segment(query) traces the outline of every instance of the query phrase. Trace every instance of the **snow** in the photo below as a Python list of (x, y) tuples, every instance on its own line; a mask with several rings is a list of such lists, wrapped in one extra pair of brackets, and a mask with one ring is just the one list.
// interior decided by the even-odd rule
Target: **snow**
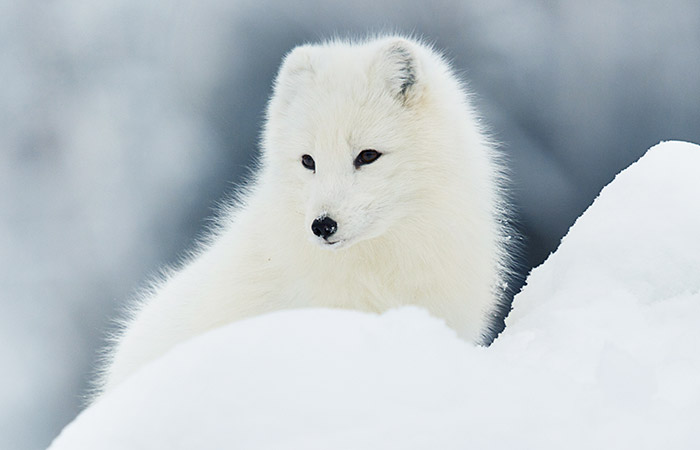
[(282, 311), (232, 324), (183, 344), (139, 372), (83, 412), (54, 442), (49, 449), (294, 449), (633, 448), (638, 449), (695, 448), (700, 440), (700, 283), (700, 210), (698, 206), (700, 146), (670, 141), (651, 148), (644, 157), (617, 176), (573, 226), (555, 253), (532, 273), (524, 290), (517, 296), (504, 333), (490, 348), (477, 348), (462, 341), (440, 321), (411, 306), (379, 315), (333, 310)]

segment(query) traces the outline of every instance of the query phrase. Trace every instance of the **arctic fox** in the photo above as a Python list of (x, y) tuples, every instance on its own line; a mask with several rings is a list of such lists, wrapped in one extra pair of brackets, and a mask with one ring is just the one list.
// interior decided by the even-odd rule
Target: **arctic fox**
[(359, 42), (336, 41), (297, 47), (284, 58), (267, 111), (262, 142), (261, 163), (254, 181), (225, 213), (211, 239), (181, 268), (171, 272), (140, 301), (116, 341), (102, 380), (102, 389), (110, 389), (148, 361), (153, 360), (181, 341), (221, 325), (274, 310), (308, 307), (350, 308), (378, 313), (402, 305), (420, 305), (447, 322), (461, 337), (479, 344), (490, 337), (502, 299), (501, 286), (507, 261), (503, 223), (505, 209), (500, 182), (502, 173), (495, 149), (484, 136), (464, 88), (443, 58), (425, 44), (410, 39), (390, 36)]

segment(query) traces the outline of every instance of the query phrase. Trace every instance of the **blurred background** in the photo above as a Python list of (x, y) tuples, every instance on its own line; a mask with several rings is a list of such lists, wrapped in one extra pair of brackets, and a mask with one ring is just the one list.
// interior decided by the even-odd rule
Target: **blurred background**
[(545, 259), (573, 222), (612, 177), (660, 140), (677, 139), (700, 142), (700, 4), (697, 0), (637, 1), (537, 1), (493, 0), (489, 2), (357, 0), (335, 4), (322, 0), (283, 1), (187, 0), (164, 2), (128, 0), (90, 2), (0, 0), (0, 364), (0, 450), (43, 449), (77, 413), (112, 319), (139, 286), (162, 265), (175, 262), (203, 231), (218, 201), (246, 171), (254, 154), (270, 86), (283, 54), (297, 44), (335, 35), (363, 36), (368, 31), (394, 31), (422, 36), (444, 50), (473, 88), (477, 105), (508, 157), (513, 176), (512, 194), (524, 243), (521, 276)]

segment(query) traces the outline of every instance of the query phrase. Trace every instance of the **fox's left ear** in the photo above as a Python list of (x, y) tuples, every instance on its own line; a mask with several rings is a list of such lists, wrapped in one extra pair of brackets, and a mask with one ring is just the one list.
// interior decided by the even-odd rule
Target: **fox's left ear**
[(422, 75), (421, 68), (416, 53), (415, 44), (405, 39), (399, 38), (393, 38), (383, 43), (376, 66), (384, 79), (390, 92), (393, 96), (404, 104), (408, 106), (415, 102), (420, 96), (422, 92)]
[(290, 103), (296, 94), (304, 84), (308, 84), (313, 78), (314, 72), (312, 61), (312, 47), (309, 45), (302, 45), (296, 47), (286, 55), (280, 68), (274, 83), (274, 94), (273, 99), (282, 104), (286, 105)]

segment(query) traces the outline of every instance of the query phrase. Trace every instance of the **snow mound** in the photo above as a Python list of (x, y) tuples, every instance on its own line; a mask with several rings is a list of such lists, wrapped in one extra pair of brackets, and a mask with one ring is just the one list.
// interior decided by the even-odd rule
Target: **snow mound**
[(523, 292), (516, 297), (506, 332), (488, 350), (464, 343), (440, 321), (415, 308), (402, 308), (379, 316), (350, 311), (306, 310), (279, 312), (236, 323), (186, 342), (133, 376), (82, 413), (54, 442), (50, 449), (358, 449), (569, 448), (691, 448), (700, 441), (700, 301), (700, 178), (700, 146), (670, 141), (653, 147), (642, 159), (620, 174), (575, 224), (555, 254), (532, 273)]

